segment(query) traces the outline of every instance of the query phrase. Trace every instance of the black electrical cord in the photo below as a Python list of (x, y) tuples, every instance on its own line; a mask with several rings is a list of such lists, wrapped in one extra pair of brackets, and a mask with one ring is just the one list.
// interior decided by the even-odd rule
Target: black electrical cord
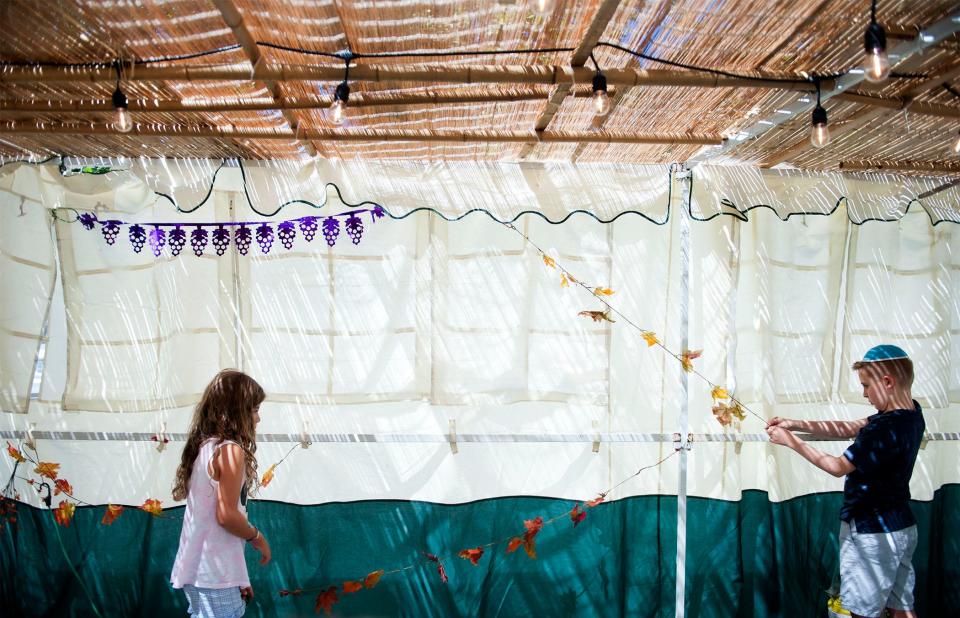
[[(117, 61), (103, 61), (72, 63), (62, 62), (32, 61), (24, 61), (4, 60), (0, 62), (0, 67), (53, 68), (105, 68), (117, 65)], [(140, 66), (158, 63), (173, 62), (214, 55), (236, 50), (242, 47), (238, 44), (189, 54), (148, 58), (133, 61), (133, 65)]]

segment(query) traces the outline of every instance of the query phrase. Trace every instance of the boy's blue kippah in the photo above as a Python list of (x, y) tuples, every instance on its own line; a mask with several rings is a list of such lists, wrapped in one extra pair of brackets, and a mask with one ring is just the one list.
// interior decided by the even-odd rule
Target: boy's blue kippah
[(873, 362), (900, 359), (905, 359), (909, 358), (907, 353), (901, 348), (897, 346), (889, 344), (882, 344), (874, 347), (867, 351), (862, 362)]

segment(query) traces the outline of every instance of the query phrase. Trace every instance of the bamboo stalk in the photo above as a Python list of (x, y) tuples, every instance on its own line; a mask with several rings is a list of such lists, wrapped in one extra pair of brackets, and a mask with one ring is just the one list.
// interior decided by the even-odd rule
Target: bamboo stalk
[[(453, 67), (442, 65), (406, 65), (384, 66), (358, 65), (350, 68), (350, 81), (451, 83), (466, 84), (550, 84), (590, 83), (596, 71), (583, 67), (536, 65), (462, 66)], [(205, 65), (136, 67), (125, 79), (138, 82), (171, 81), (340, 81), (343, 77), (343, 67), (291, 64), (267, 64), (252, 68), (236, 64), (213, 64)], [(612, 69), (605, 72), (609, 86), (679, 86), (713, 88), (740, 87), (802, 91), (815, 91), (814, 84), (807, 82), (783, 82), (776, 79), (800, 79), (795, 76), (785, 75), (757, 74), (757, 79), (735, 78), (694, 71), (649, 69)], [(114, 82), (117, 78), (113, 68), (69, 68), (13, 67), (0, 72), (0, 83)], [(833, 79), (821, 82), (824, 89), (832, 89)]]
[(954, 165), (948, 165), (937, 162), (888, 161), (844, 161), (839, 164), (840, 171), (900, 171), (927, 172), (949, 174), (960, 174), (960, 166)]
[(235, 139), (282, 140), (305, 139), (345, 142), (374, 141), (456, 142), (503, 143), (581, 143), (666, 144), (718, 145), (723, 141), (720, 136), (700, 135), (650, 135), (585, 132), (580, 133), (572, 132), (447, 131), (438, 132), (428, 131), (339, 130), (325, 129), (300, 129), (296, 131), (284, 129), (265, 130), (251, 129), (220, 129), (202, 126), (173, 126), (139, 125), (128, 133), (122, 133), (110, 126), (100, 124), (66, 125), (62, 124), (22, 125), (14, 123), (0, 124), (0, 134), (33, 134), (98, 135), (151, 137)]
[[(252, 111), (280, 109), (328, 109), (332, 102), (327, 99), (312, 99), (285, 98), (276, 102), (241, 100), (215, 100), (192, 103), (172, 100), (130, 99), (129, 111), (141, 113)], [(480, 103), (541, 101), (546, 98), (544, 94), (533, 92), (517, 93), (491, 93), (468, 95), (437, 93), (398, 95), (394, 94), (362, 93), (352, 94), (349, 101), (349, 108)], [(0, 112), (16, 112), (20, 113), (39, 112), (113, 112), (112, 102), (106, 101), (72, 101), (0, 100)]]

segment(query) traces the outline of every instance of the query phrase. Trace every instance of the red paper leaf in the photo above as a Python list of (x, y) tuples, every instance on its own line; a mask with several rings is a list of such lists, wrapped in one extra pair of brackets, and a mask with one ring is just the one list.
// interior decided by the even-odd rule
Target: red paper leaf
[(516, 551), (524, 541), (520, 537), (513, 537), (510, 541), (505, 552), (510, 553)]
[(283, 589), (279, 591), (280, 597), (284, 597), (289, 595), (298, 596), (302, 594), (302, 589), (298, 589), (290, 590)]
[(598, 497), (585, 503), (587, 507), (591, 508), (595, 507), (604, 501), (605, 497), (605, 494), (600, 494)]
[(573, 524), (575, 528), (579, 523), (585, 519), (586, 515), (586, 511), (581, 511), (579, 503), (577, 503), (573, 508), (570, 513), (570, 517)]
[(120, 505), (115, 505), (109, 504), (101, 521), (101, 525), (110, 525), (117, 519), (124, 509), (124, 507)]
[(343, 583), (343, 590), (344, 594), (350, 594), (354, 593), (363, 588), (363, 584), (359, 582), (353, 581), (347, 581)]
[(67, 480), (63, 479), (55, 479), (55, 486), (53, 495), (59, 495), (60, 493), (71, 494), (73, 493), (73, 489)]
[(54, 516), (57, 523), (62, 526), (68, 527), (74, 515), (75, 509), (75, 505), (65, 500), (62, 500), (57, 509), (54, 510)]
[(475, 547), (477, 548), (467, 549), (463, 550), (458, 554), (461, 558), (469, 560), (475, 567), (483, 555), (484, 551), (484, 547)]
[(147, 499), (144, 503), (140, 508), (142, 510), (149, 513), (154, 516), (160, 516), (162, 512), (161, 500), (151, 499)]
[(337, 594), (337, 586), (332, 586), (317, 595), (315, 603), (315, 613), (320, 613), (321, 609), (329, 616), (332, 612), (332, 606), (339, 601)]
[(445, 569), (442, 563), (439, 558), (435, 555), (425, 552), (423, 552), (427, 559), (437, 564), (437, 570), (440, 577), (442, 583), (448, 583), (448, 578)]
[(384, 573), (383, 569), (369, 573), (367, 576), (366, 576), (363, 583), (364, 587), (369, 589), (375, 587)]

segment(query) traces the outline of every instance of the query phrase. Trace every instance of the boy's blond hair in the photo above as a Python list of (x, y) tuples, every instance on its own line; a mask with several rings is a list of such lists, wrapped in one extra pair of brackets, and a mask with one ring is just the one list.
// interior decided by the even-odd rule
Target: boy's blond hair
[(880, 376), (887, 375), (891, 376), (895, 381), (899, 388), (905, 388), (909, 389), (912, 385), (914, 380), (914, 370), (912, 360), (908, 358), (899, 358), (895, 359), (874, 361), (857, 361), (851, 366), (854, 371), (865, 370)]

